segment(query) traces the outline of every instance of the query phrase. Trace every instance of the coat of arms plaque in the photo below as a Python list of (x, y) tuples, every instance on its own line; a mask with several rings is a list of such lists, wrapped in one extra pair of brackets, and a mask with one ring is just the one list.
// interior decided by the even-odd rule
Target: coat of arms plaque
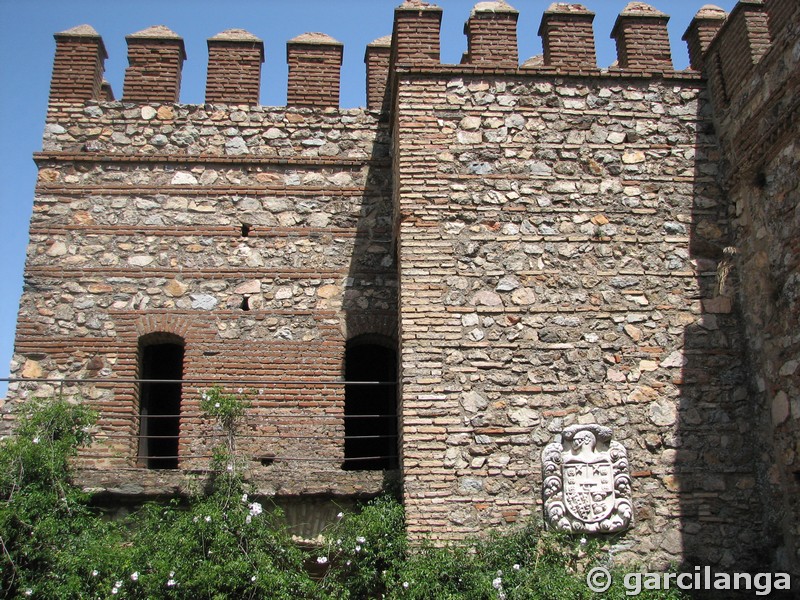
[(631, 500), (631, 486), (626, 449), (618, 442), (612, 440), (612, 429), (595, 424), (580, 424), (568, 427), (561, 433), (561, 440), (548, 444), (542, 453), (544, 510), (545, 520), (549, 527), (570, 532), (605, 533), (622, 531), (630, 527), (633, 520), (633, 508)]

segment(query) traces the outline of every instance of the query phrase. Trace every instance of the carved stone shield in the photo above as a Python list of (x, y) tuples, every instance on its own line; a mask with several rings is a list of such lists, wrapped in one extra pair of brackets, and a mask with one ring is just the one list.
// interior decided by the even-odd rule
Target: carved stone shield
[(615, 532), (630, 528), (633, 516), (626, 449), (620, 444), (611, 440), (612, 433), (609, 428), (591, 424), (570, 426), (562, 432), (561, 440), (547, 445), (542, 456), (544, 483), (543, 489), (545, 518), (550, 527), (573, 532)]

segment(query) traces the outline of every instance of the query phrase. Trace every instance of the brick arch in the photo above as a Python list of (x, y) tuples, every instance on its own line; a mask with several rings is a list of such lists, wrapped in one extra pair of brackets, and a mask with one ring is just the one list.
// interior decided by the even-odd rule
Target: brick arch
[(163, 334), (176, 336), (185, 341), (192, 326), (191, 321), (183, 317), (167, 314), (149, 314), (139, 318), (135, 323), (135, 330), (139, 338), (156, 334)]
[(397, 330), (397, 320), (395, 315), (383, 314), (377, 315), (358, 315), (348, 317), (344, 326), (344, 337), (348, 341), (367, 334), (380, 336), (388, 339), (396, 343), (398, 339)]

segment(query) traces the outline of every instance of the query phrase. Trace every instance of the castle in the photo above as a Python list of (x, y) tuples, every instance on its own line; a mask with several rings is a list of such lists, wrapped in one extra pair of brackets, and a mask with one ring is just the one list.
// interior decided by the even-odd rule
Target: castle
[(203, 478), (219, 433), (200, 415), (199, 396), (215, 383), (252, 399), (238, 439), (250, 483), (302, 520), (323, 522), (336, 502), (372, 496), (399, 481), (412, 537), (450, 540), (523, 521), (542, 512), (542, 450), (568, 427), (589, 423), (609, 427), (628, 454), (635, 516), (632, 527), (613, 541), (616, 558), (663, 566), (674, 560), (726, 569), (782, 569), (800, 575), (800, 207), (800, 11), (796, 0), (741, 0), (730, 13), (705, 5), (685, 32), (692, 68), (674, 71), (667, 34), (667, 14), (633, 1), (615, 21), (618, 62), (607, 70), (596, 67), (593, 13), (579, 4), (553, 4), (541, 18), (543, 56), (518, 64), (515, 9), (503, 1), (477, 3), (464, 25), (469, 47), (459, 65), (439, 64), (440, 7), (408, 0), (395, 9), (393, 32), (366, 47), (367, 108), (342, 110), (338, 106), (342, 44), (323, 34), (305, 34), (288, 42), (288, 106), (258, 105), (263, 43), (245, 30), (230, 30), (210, 38), (205, 105), (179, 104), (183, 39), (163, 26), (128, 35), (129, 66), (119, 101), (103, 80), (104, 42), (89, 25), (58, 33), (43, 148), (34, 156), (39, 170), (5, 423), (10, 428), (16, 407), (33, 395), (79, 397), (100, 411), (95, 443), (75, 461), (81, 485), (111, 502), (181, 494)]

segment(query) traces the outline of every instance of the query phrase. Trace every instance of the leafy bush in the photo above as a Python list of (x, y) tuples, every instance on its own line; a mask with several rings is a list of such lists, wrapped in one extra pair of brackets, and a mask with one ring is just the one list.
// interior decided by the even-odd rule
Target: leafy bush
[[(203, 395), (202, 404), (208, 418), (216, 419), (224, 435), (214, 467), (219, 471), (210, 495), (145, 505), (127, 519), (107, 520), (69, 480), (69, 458), (90, 439), (89, 430), (96, 416), (84, 407), (63, 401), (32, 402), (19, 419), (16, 437), (0, 442), (0, 581), (3, 597), (65, 599), (121, 597), (136, 599), (179, 598), (365, 599), (376, 598), (399, 599), (538, 600), (627, 598), (621, 571), (614, 573), (614, 585), (604, 594), (593, 594), (585, 583), (585, 571), (604, 560), (602, 542), (546, 532), (532, 525), (453, 546), (411, 545), (406, 537), (403, 506), (390, 496), (377, 498), (351, 514), (342, 514), (325, 532), (323, 545), (310, 555), (297, 548), (287, 532), (281, 511), (250, 499), (237, 464), (235, 432), (248, 400), (213, 389)], [(644, 590), (639, 597), (664, 600), (681, 598), (680, 593)], [(326, 573), (316, 581), (304, 567), (309, 560)]]

